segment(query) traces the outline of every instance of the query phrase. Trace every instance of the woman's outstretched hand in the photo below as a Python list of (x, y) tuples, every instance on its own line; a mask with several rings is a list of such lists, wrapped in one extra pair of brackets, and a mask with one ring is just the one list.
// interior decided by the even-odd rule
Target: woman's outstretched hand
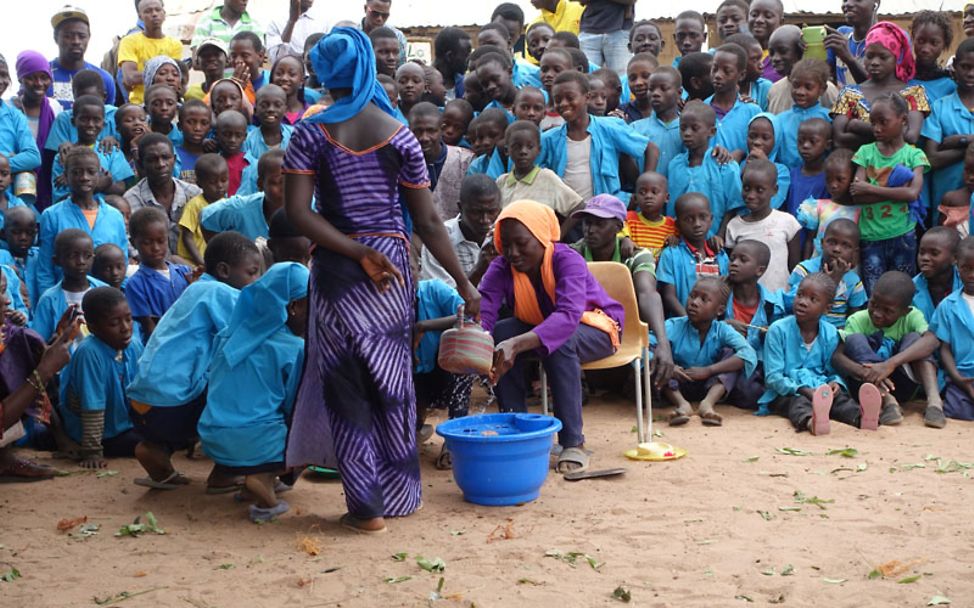
[(402, 274), (396, 266), (382, 253), (372, 248), (364, 246), (362, 254), (358, 261), (360, 265), (368, 276), (373, 282), (380, 292), (386, 292), (396, 281), (401, 285), (405, 284)]

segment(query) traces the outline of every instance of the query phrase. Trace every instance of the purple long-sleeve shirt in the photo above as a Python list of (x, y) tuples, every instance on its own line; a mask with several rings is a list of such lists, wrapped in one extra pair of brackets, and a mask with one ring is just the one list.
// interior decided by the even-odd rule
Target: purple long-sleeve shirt
[[(567, 245), (556, 242), (553, 263), (556, 285), (555, 292), (557, 304), (552, 304), (542, 285), (536, 283), (535, 288), (544, 320), (532, 330), (540, 338), (542, 354), (547, 355), (557, 350), (568, 340), (578, 327), (583, 312), (600, 309), (619, 324), (621, 337), (625, 316), (622, 305), (610, 298), (590, 272), (583, 257)], [(481, 323), (485, 330), (492, 333), (501, 305), (506, 304), (513, 309), (514, 299), (513, 277), (508, 261), (502, 257), (497, 257), (492, 262), (482, 278), (478, 288), (481, 294)]]

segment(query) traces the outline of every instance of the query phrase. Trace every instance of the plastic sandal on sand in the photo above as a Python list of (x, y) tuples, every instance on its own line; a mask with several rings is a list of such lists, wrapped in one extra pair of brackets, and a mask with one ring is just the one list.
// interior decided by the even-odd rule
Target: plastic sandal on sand
[(249, 508), (249, 516), (251, 521), (255, 523), (266, 523), (285, 513), (289, 510), (289, 506), (286, 501), (280, 500), (276, 506), (267, 508), (258, 507), (256, 504), (251, 504)]
[(877, 430), (879, 426), (880, 411), (882, 406), (882, 397), (878, 388), (874, 384), (866, 383), (860, 387), (859, 394), (859, 398), (861, 417), (860, 428), (864, 430)]
[(135, 478), (133, 484), (152, 489), (165, 490), (174, 490), (189, 484), (189, 479), (177, 471), (173, 471), (168, 477), (160, 481), (153, 480), (151, 477)]
[(827, 385), (821, 385), (813, 392), (812, 407), (812, 414), (810, 432), (817, 436), (830, 434), (830, 413), (833, 401), (833, 392), (831, 387)]

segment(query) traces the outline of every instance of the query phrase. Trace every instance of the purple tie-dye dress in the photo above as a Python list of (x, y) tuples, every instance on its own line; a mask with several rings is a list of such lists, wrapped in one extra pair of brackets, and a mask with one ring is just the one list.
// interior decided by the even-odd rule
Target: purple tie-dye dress
[(317, 211), (340, 231), (385, 254), (399, 269), (406, 283), (380, 293), (356, 261), (318, 246), (311, 263), (310, 305), (305, 369), (295, 406), (286, 457), (289, 466), (315, 464), (339, 468), (350, 514), (359, 518), (408, 515), (417, 509), (422, 498), (415, 438), (415, 399), (412, 375), (411, 331), (414, 320), (414, 289), (410, 275), (408, 242), (399, 197), (400, 188), (427, 188), (429, 184), (425, 161), (419, 144), (409, 129), (401, 128), (387, 141), (364, 151), (351, 151), (329, 137), (323, 125), (303, 123), (296, 128), (285, 156), (284, 173), (315, 175)]

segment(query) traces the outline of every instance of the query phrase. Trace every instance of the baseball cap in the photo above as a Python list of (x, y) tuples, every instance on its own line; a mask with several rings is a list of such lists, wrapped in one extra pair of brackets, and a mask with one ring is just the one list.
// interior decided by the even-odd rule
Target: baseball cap
[(52, 27), (56, 29), (62, 22), (70, 20), (80, 20), (89, 25), (91, 24), (86, 13), (83, 9), (74, 6), (66, 5), (51, 18)]
[(226, 44), (223, 40), (216, 38), (207, 38), (200, 43), (196, 48), (194, 52), (194, 58), (206, 47), (213, 47), (221, 51), (224, 55), (228, 55), (228, 49)]
[(578, 217), (582, 215), (588, 215), (605, 219), (616, 219), (625, 223), (627, 215), (627, 209), (625, 204), (619, 199), (611, 195), (606, 194), (602, 194), (594, 197), (588, 201), (583, 209), (576, 211), (571, 216)]

